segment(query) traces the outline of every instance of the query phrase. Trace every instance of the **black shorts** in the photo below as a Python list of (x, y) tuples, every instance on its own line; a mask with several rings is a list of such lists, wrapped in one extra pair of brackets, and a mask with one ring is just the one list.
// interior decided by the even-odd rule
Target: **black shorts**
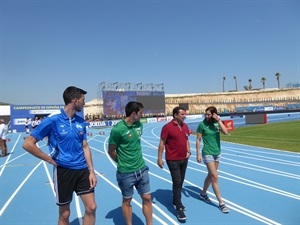
[(64, 168), (59, 166), (58, 166), (54, 168), (53, 178), (54, 186), (54, 187), (56, 195), (56, 204), (59, 205), (66, 205), (70, 203), (72, 200), (74, 190), (78, 196), (79, 195), (80, 195), (89, 193), (94, 192), (94, 188), (90, 188), (89, 173), (89, 172), (88, 168), (82, 169), (77, 170)]

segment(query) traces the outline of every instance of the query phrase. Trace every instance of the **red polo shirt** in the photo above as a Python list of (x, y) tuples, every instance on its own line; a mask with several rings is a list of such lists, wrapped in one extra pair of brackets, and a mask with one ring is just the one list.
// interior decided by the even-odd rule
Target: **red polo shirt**
[(161, 139), (165, 139), (166, 140), (165, 149), (165, 156), (166, 160), (181, 160), (186, 159), (187, 149), (187, 143), (189, 134), (189, 130), (188, 126), (184, 123), (180, 126), (172, 120), (168, 123), (164, 125), (161, 131)]

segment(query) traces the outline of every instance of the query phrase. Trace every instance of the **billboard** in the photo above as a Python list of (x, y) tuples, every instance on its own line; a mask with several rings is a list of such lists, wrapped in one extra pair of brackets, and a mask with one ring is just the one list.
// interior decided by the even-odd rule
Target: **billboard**
[[(25, 128), (26, 120), (32, 121), (36, 116), (40, 119), (41, 119), (50, 114), (58, 112), (65, 107), (63, 106), (65, 105), (11, 105), (10, 108), (11, 114), (10, 118), (11, 122), (11, 130), (15, 130), (18, 132), (24, 132)], [(76, 114), (84, 118), (84, 112), (83, 110), (80, 112), (76, 112)], [(29, 129), (31, 129), (31, 126), (29, 126)]]
[(156, 115), (163, 116), (165, 113), (165, 93), (162, 91), (102, 91), (103, 103), (103, 113), (105, 117), (114, 116), (120, 116), (125, 115), (125, 107), (128, 102), (133, 101), (141, 102), (144, 106), (144, 115), (148, 116), (152, 116)]

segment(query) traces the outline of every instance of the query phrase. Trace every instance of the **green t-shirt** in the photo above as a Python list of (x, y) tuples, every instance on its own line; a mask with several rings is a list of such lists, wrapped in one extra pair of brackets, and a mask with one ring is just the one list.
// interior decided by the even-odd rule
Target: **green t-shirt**
[(124, 119), (118, 123), (112, 128), (109, 139), (109, 144), (115, 145), (117, 146), (116, 150), (117, 154), (117, 168), (119, 172), (124, 173), (133, 172), (138, 170), (142, 168), (146, 165), (142, 155), (141, 143), (141, 139), (143, 128), (142, 122), (137, 122), (132, 125), (128, 124)]
[(207, 123), (206, 119), (198, 125), (197, 132), (202, 134), (203, 146), (202, 151), (202, 155), (216, 155), (220, 154), (221, 150), (220, 145), (220, 127), (218, 123), (219, 122), (211, 123)]

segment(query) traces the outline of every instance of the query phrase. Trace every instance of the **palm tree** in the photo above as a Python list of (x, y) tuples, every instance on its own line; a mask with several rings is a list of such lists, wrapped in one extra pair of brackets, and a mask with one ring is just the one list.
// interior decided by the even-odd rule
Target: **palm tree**
[(235, 81), (235, 83), (236, 91), (238, 91), (237, 85), (237, 81), (236, 76), (233, 76), (233, 77)]
[(250, 79), (248, 80), (249, 84), (249, 90), (252, 90), (252, 79)]
[(262, 76), (261, 81), (263, 85), (263, 89), (265, 89), (265, 85), (266, 79), (267, 78), (263, 77)]
[(280, 73), (276, 73), (275, 75), (277, 79), (278, 85), (278, 89), (280, 89), (280, 75), (281, 77)]
[(223, 92), (225, 92), (225, 83), (226, 77), (224, 75), (223, 80)]

